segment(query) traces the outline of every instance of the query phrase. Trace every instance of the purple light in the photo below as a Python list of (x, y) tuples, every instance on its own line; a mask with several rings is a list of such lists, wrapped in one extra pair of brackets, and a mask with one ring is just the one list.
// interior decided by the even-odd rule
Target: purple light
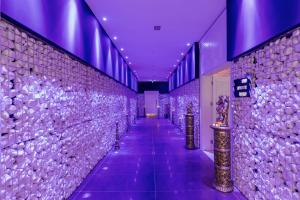
[(68, 48), (71, 52), (75, 50), (76, 33), (78, 32), (77, 26), (80, 19), (79, 20), (77, 5), (75, 1), (76, 0), (70, 0), (68, 3), (67, 7), (66, 5), (66, 11), (67, 27), (67, 32)]
[(100, 68), (100, 60), (101, 50), (100, 52), (101, 48), (100, 50), (101, 46), (100, 37), (100, 32), (98, 27), (97, 25), (99, 24), (96, 24), (95, 27), (94, 40), (95, 38), (94, 42), (95, 48), (96, 53), (95, 54), (96, 60), (95, 61), (96, 67)]
[(256, 47), (266, 41), (276, 36), (289, 30), (300, 23), (300, 0), (294, 0), (284, 1), (276, 0), (233, 0), (227, 1), (227, 5), (228, 39), (228, 59), (230, 60)]
[[(112, 54), (115, 48), (107, 35), (95, 17), (89, 9), (85, 1), (77, 0), (67, 0), (63, 1), (57, 0), (52, 0), (50, 4), (46, 1), (26, 0), (21, 4), (20, 4), (19, 0), (3, 0), (1, 7), (1, 13), (21, 24), (41, 36), (56, 44), (70, 53), (88, 63), (92, 66), (99, 69), (110, 76), (116, 71), (121, 71), (120, 69), (116, 70), (121, 65), (115, 65), (120, 63), (120, 61), (116, 62), (117, 59), (122, 58), (120, 54)], [(133, 86), (138, 79), (131, 78), (131, 82)], [(102, 16), (104, 21), (108, 20), (106, 16)], [(125, 73), (116, 77), (125, 76)], [(129, 78), (134, 74), (128, 74)], [(126, 73), (127, 69), (122, 72)]]

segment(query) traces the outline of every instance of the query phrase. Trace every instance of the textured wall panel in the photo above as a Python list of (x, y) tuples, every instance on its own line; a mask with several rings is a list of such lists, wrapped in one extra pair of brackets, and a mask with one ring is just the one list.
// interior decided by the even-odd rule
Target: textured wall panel
[(248, 199), (268, 199), (281, 200), (300, 199), (300, 106), (300, 28), (288, 33), (273, 41), (247, 56), (239, 58), (232, 68), (232, 79), (244, 78), (246, 73), (256, 75), (256, 80), (251, 92), (251, 97), (233, 99), (234, 125), (233, 131), (234, 143), (234, 170), (235, 184)]
[(160, 113), (159, 117), (162, 118), (168, 117), (170, 108), (170, 98), (169, 94), (160, 94), (159, 97), (160, 112), (159, 115)]
[(0, 139), (0, 200), (29, 199), (40, 199), (55, 200), (67, 198), (81, 182), (95, 165), (107, 152), (115, 141), (115, 124), (117, 120), (120, 124), (120, 132), (124, 133), (126, 126), (126, 115), (128, 114), (131, 123), (136, 112), (136, 96), (134, 92), (90, 67), (83, 64), (46, 44), (42, 41), (6, 22), (1, 19), (0, 24), (0, 40), (1, 59), (0, 74), (0, 128), (1, 132)]

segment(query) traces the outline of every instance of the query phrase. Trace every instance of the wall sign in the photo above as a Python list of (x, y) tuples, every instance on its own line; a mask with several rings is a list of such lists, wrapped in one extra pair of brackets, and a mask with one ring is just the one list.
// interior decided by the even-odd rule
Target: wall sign
[(250, 97), (251, 84), (251, 80), (247, 78), (242, 78), (244, 79), (235, 79), (234, 82), (234, 96), (237, 97)]

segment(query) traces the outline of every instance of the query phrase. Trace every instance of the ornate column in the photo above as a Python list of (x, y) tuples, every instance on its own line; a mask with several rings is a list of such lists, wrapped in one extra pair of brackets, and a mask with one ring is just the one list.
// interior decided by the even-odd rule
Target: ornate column
[(187, 108), (187, 114), (185, 115), (186, 127), (186, 148), (190, 150), (195, 149), (194, 138), (194, 116), (192, 110), (192, 104), (190, 104)]
[(171, 115), (171, 119), (173, 125), (174, 123), (174, 119), (175, 111), (172, 111)]
[(120, 148), (119, 139), (120, 141), (119, 132), (119, 124), (120, 123), (116, 122), (116, 135), (115, 146), (115, 150), (119, 150)]
[(214, 163), (215, 181), (214, 185), (216, 189), (222, 192), (229, 192), (233, 191), (233, 183), (231, 179), (231, 151), (230, 128), (228, 125), (228, 118), (229, 100), (229, 96), (220, 96), (217, 105), (217, 109), (218, 117), (216, 123), (210, 126), (214, 131)]
[(214, 185), (216, 189), (222, 192), (229, 192), (233, 191), (233, 184), (231, 180), (231, 166), (230, 133), (230, 128), (228, 127), (219, 127), (212, 125), (211, 128), (214, 129), (214, 165), (215, 177), (215, 181)]
[(126, 114), (126, 132), (128, 132), (130, 123), (129, 120), (129, 116), (130, 115)]

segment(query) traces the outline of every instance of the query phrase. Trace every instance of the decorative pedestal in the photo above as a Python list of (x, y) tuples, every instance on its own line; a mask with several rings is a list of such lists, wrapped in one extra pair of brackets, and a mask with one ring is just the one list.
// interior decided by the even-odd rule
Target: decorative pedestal
[(226, 126), (225, 127), (212, 125), (210, 126), (214, 131), (214, 165), (215, 177), (215, 181), (214, 185), (216, 189), (222, 192), (229, 192), (233, 191), (233, 183), (231, 180), (231, 172), (230, 165), (231, 167), (231, 162), (230, 137), (230, 128)]
[(126, 132), (128, 132), (129, 128), (129, 116), (130, 115), (126, 114)]
[(119, 125), (117, 121), (116, 126), (116, 135), (115, 146), (115, 150), (119, 150), (120, 148), (119, 139), (120, 141), (119, 134)]
[(174, 124), (174, 118), (175, 112), (173, 111), (172, 110), (171, 117), (172, 124)]
[(190, 112), (189, 112), (185, 115), (186, 125), (186, 148), (190, 150), (191, 150), (195, 149), (194, 138), (194, 115)]

